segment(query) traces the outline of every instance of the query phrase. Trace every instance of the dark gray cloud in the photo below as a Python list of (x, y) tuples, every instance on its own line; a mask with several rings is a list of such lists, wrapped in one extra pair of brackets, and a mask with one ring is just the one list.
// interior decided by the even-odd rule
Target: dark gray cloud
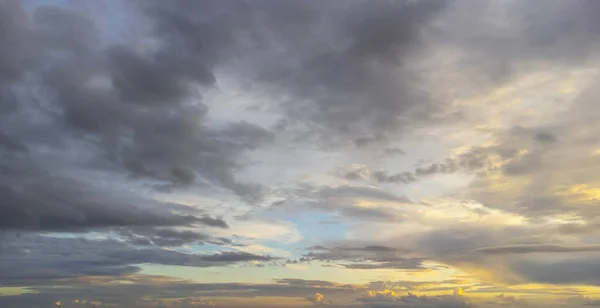
[(494, 254), (494, 255), (507, 254), (516, 254), (539, 253), (566, 253), (589, 252), (600, 251), (600, 245), (570, 245), (548, 244), (533, 244), (531, 245), (518, 245), (494, 247), (481, 248), (473, 251), (473, 253)]
[(348, 172), (343, 174), (342, 177), (343, 178), (350, 181), (354, 181), (363, 180), (367, 178), (368, 174), (365, 174), (364, 169), (358, 169), (360, 170), (356, 170)]
[(134, 196), (115, 190), (91, 186), (81, 182), (57, 176), (50, 176), (46, 173), (12, 164), (0, 171), (0, 228), (5, 229), (51, 231), (83, 231), (107, 227), (164, 226), (190, 225), (194, 224), (226, 228), (226, 224), (222, 219), (202, 215), (198, 211), (188, 207), (156, 201)]
[[(234, 173), (244, 163), (239, 159), (244, 153), (272, 140), (272, 134), (261, 127), (242, 121), (213, 126), (206, 124), (208, 107), (200, 101), (199, 91), (216, 83), (211, 70), (215, 63), (207, 44), (214, 38), (220, 39), (219, 30), (211, 26), (204, 35), (199, 32), (195, 44), (172, 35), (188, 26), (180, 23), (178, 30), (161, 23), (151, 37), (165, 42), (156, 49), (142, 48), (127, 40), (105, 40), (106, 35), (96, 22), (99, 17), (80, 11), (78, 6), (22, 7), (22, 1), (8, 1), (0, 4), (0, 40), (9, 43), (0, 45), (0, 204), (0, 228), (4, 230), (74, 232), (120, 230), (134, 246), (113, 241), (91, 241), (44, 238), (29, 238), (2, 243), (1, 265), (3, 282), (22, 278), (39, 279), (92, 275), (113, 275), (137, 272), (136, 264), (147, 263), (198, 266), (216, 266), (248, 261), (267, 261), (268, 257), (233, 252), (204, 256), (196, 256), (156, 248), (160, 246), (179, 246), (191, 243), (231, 244), (230, 240), (199, 232), (178, 230), (174, 227), (229, 227), (224, 220), (191, 207), (152, 200), (120, 187), (114, 189), (100, 176), (93, 182), (90, 178), (107, 173), (110, 179), (126, 184), (128, 175), (139, 184), (154, 181), (180, 186), (222, 187), (252, 202), (260, 199), (262, 186), (239, 182)], [(141, 12), (128, 11), (132, 20), (141, 21)]]
[(338, 264), (342, 267), (354, 269), (369, 269), (382, 268), (405, 269), (415, 269), (422, 268), (422, 263), (423, 259), (407, 257), (409, 250), (380, 245), (368, 245), (366, 246), (358, 246), (352, 247), (338, 246), (330, 248), (322, 247), (309, 247), (309, 252), (303, 255), (300, 259), (301, 262), (320, 261)]
[[(399, 2), (368, 5), (358, 0), (339, 7), (313, 2), (292, 2), (284, 4), (271, 1), (260, 1), (255, 3), (208, 1), (194, 3), (187, 1), (134, 3), (125, 12), (133, 21), (148, 24), (150, 31), (133, 34), (155, 42), (152, 48), (139, 48), (132, 40), (110, 40), (99, 23), (103, 17), (87, 13), (74, 6), (38, 6), (28, 11), (17, 1), (2, 3), (2, 41), (0, 66), (2, 105), (0, 140), (3, 152), (19, 161), (37, 165), (33, 173), (6, 172), (2, 174), (2, 226), (8, 229), (69, 230), (116, 226), (170, 226), (200, 224), (218, 227), (228, 227), (223, 220), (206, 216), (198, 217), (151, 210), (137, 210), (136, 200), (127, 202), (93, 186), (87, 187), (58, 175), (51, 165), (63, 165), (69, 169), (61, 173), (93, 169), (180, 185), (214, 185), (228, 189), (251, 203), (260, 200), (263, 189), (259, 184), (238, 182), (235, 173), (243, 164), (243, 154), (271, 141), (274, 135), (262, 127), (245, 122), (228, 122), (217, 126), (208, 124), (209, 106), (202, 101), (202, 91), (218, 83), (215, 71), (241, 56), (240, 77), (253, 76), (266, 87), (275, 87), (291, 95), (293, 102), (279, 105), (286, 116), (297, 121), (316, 124), (363, 144), (382, 139), (380, 132), (400, 126), (415, 109), (430, 108), (430, 103), (407, 86), (410, 72), (400, 69), (405, 57), (418, 46), (422, 29), (443, 7), (443, 1)], [(348, 215), (386, 216), (380, 213), (365, 213), (347, 210)], [(51, 150), (54, 162), (43, 159), (40, 153)], [(320, 192), (325, 195), (344, 193), (339, 189)], [(371, 191), (375, 198), (396, 198)], [(27, 178), (42, 172), (46, 180)], [(340, 44), (341, 50), (327, 43), (332, 39)], [(354, 126), (347, 123), (360, 119)], [(269, 61), (260, 60), (266, 54)]]
[(534, 139), (539, 142), (544, 143), (554, 143), (558, 141), (558, 138), (552, 134), (545, 132), (542, 132), (535, 134)]
[(286, 278), (284, 279), (276, 279), (275, 282), (282, 284), (296, 285), (301, 286), (328, 287), (339, 286), (340, 284), (328, 281), (316, 280), (308, 280), (292, 278)]
[(512, 176), (517, 176), (526, 175), (531, 173), (540, 168), (540, 152), (533, 152), (522, 156), (521, 158), (512, 161), (504, 165), (503, 166), (503, 171), (505, 175)]
[(372, 175), (374, 179), (381, 183), (402, 183), (406, 184), (414, 182), (417, 180), (413, 173), (409, 172), (398, 173), (396, 174), (390, 175), (385, 171), (376, 171), (372, 173)]
[[(349, 138), (360, 148), (378, 140), (387, 132), (418, 118), (426, 118), (433, 107), (428, 97), (410, 89), (412, 73), (403, 69), (411, 52), (419, 48), (421, 32), (433, 17), (445, 7), (445, 1), (426, 1), (412, 2), (406, 1), (386, 2), (374, 4), (358, 1), (348, 3), (342, 10), (323, 9), (327, 5), (317, 6), (311, 1), (309, 7), (312, 26), (307, 28), (314, 31), (321, 27), (328, 28), (326, 32), (307, 31), (293, 38), (304, 45), (303, 55), (291, 51), (286, 55), (288, 62), (298, 63), (276, 76), (281, 78), (279, 83), (290, 93), (301, 100), (285, 106), (292, 119), (317, 124), (345, 139)], [(340, 47), (334, 48), (330, 45), (320, 44), (315, 40), (333, 41)]]
[(221, 252), (215, 254), (202, 257), (202, 260), (213, 262), (218, 262), (229, 263), (245, 261), (271, 261), (277, 259), (269, 256), (261, 256), (245, 252)]
[(224, 228), (228, 228), (227, 224), (222, 218), (218, 218), (212, 217), (208, 215), (205, 215), (201, 217), (200, 216), (199, 221), (203, 224), (208, 226)]
[(381, 137), (360, 137), (353, 140), (356, 147), (361, 148), (366, 147), (379, 141), (381, 141)]
[(319, 140), (337, 141), (333, 138), (325, 138), (324, 133), (335, 133), (342, 142), (353, 142), (360, 147), (384, 138), (385, 134), (414, 120), (427, 118), (430, 112), (436, 108), (425, 94), (419, 93), (411, 88), (415, 75), (407, 68), (412, 52), (420, 48), (421, 34), (435, 15), (444, 9), (445, 1), (398, 1), (373, 4), (362, 1), (350, 1), (341, 6), (312, 1), (279, 3), (275, 1), (260, 1), (250, 4), (243, 1), (193, 3), (184, 1), (168, 3), (157, 2), (150, 9), (162, 35), (184, 57), (193, 54), (191, 58), (209, 70), (217, 64), (228, 65), (228, 58), (235, 55), (245, 62), (237, 72), (242, 76), (247, 76), (272, 92), (285, 94), (290, 99), (274, 98), (288, 118), (281, 122), (284, 129), (307, 126), (309, 135), (316, 135)]
[(207, 234), (184, 230), (169, 229), (163, 228), (148, 228), (144, 229), (140, 228), (129, 228), (119, 232), (120, 235), (126, 238), (131, 243), (135, 245), (152, 246), (152, 245), (159, 246), (180, 246), (193, 243), (201, 243), (210, 242), (217, 243), (217, 241)]
[[(516, 126), (508, 130), (499, 136), (503, 141), (501, 145), (491, 149), (492, 153), (498, 154), (503, 159), (502, 170), (506, 176), (522, 176), (534, 173), (542, 169), (548, 153), (551, 153), (558, 141), (558, 137), (554, 134), (543, 129), (545, 128), (528, 128), (520, 126)], [(516, 148), (521, 148), (519, 149), (526, 154), (519, 154)], [(534, 142), (531, 142), (530, 137)]]
[(600, 264), (597, 260), (597, 255), (579, 257), (565, 256), (559, 260), (546, 260), (540, 261), (529, 259), (515, 261), (511, 264), (511, 268), (530, 281), (550, 284), (565, 285), (577, 284), (582, 285), (600, 285), (600, 281), (596, 274), (600, 269)]
[(350, 251), (360, 251), (379, 252), (390, 252), (407, 251), (405, 250), (396, 248), (382, 245), (367, 245), (369, 246), (357, 247), (338, 247), (335, 249)]
[(415, 258), (410, 259), (398, 259), (391, 261), (378, 262), (370, 263), (365, 262), (359, 263), (350, 263), (342, 264), (343, 268), (354, 269), (364, 269), (362, 270), (371, 269), (394, 269), (405, 270), (418, 269), (422, 269), (425, 267), (421, 264), (426, 259)]
[(388, 155), (402, 155), (406, 154), (402, 149), (398, 148), (390, 147), (392, 148), (387, 148), (383, 151)]
[(10, 151), (17, 151), (24, 152), (28, 150), (28, 147), (16, 140), (12, 137), (0, 132), (0, 147)]
[[(28, 45), (32, 60), (17, 69), (37, 77), (32, 80), (24, 80), (20, 74), (12, 74), (11, 84), (3, 88), (3, 92), (16, 100), (19, 107), (3, 114), (2, 143), (7, 149), (38, 151), (41, 144), (52, 146), (55, 151), (73, 151), (65, 143), (75, 143), (80, 147), (94, 147), (93, 152), (88, 154), (99, 165), (118, 167), (137, 176), (186, 185), (202, 182), (209, 183), (229, 189), (247, 200), (258, 200), (261, 186), (237, 182), (232, 172), (241, 165), (237, 158), (244, 152), (270, 140), (272, 135), (261, 127), (244, 122), (227, 123), (218, 128), (205, 125), (208, 107), (199, 101), (197, 86), (214, 84), (209, 54), (210, 37), (216, 35), (210, 26), (205, 37), (197, 37), (201, 41), (207, 40), (203, 47), (164, 43), (158, 50), (140, 51), (134, 47), (98, 39), (101, 33), (95, 26), (91, 16), (86, 16), (75, 7), (38, 7), (30, 18), (25, 14), (11, 14), (8, 32), (17, 47), (3, 48), (2, 53), (17, 53), (19, 45)], [(156, 39), (176, 40), (171, 36), (163, 36), (160, 31), (167, 31), (162, 25)], [(9, 10), (20, 10), (16, 1), (5, 5)], [(139, 21), (142, 16), (133, 12), (131, 18)], [(27, 34), (13, 35), (22, 28)], [(30, 125), (25, 127), (18, 122), (24, 120)], [(19, 65), (20, 61), (13, 61), (11, 65)], [(12, 54), (2, 59), (12, 58)], [(53, 143), (46, 142), (51, 138)]]
[[(178, 29), (176, 37), (187, 35), (185, 39), (191, 41), (201, 38), (213, 26), (225, 32), (217, 43), (203, 41), (203, 50), (211, 50), (216, 45), (220, 52), (227, 55), (242, 50), (248, 62), (240, 74), (249, 74), (265, 86), (277, 93), (282, 92), (291, 97), (280, 105), (289, 118), (283, 121), (283, 127), (293, 129), (299, 125), (309, 127), (309, 135), (335, 132), (344, 141), (355, 142), (358, 147), (381, 139), (385, 132), (413, 120), (408, 118), (426, 117), (429, 109), (434, 107), (425, 95), (420, 94), (410, 88), (412, 73), (403, 68), (411, 51), (419, 48), (421, 32), (427, 25), (432, 17), (444, 8), (444, 1), (401, 1), (371, 4), (361, 1), (352, 1), (342, 5), (325, 4), (311, 1), (278, 3), (274, 1), (259, 1), (250, 5), (242, 1), (224, 4), (209, 1), (199, 4), (181, 3), (165, 5), (170, 13), (168, 18), (159, 18), (159, 23), (169, 23), (168, 27), (186, 25), (185, 31)], [(210, 14), (217, 12), (221, 21), (211, 19)], [(254, 40), (241, 47), (243, 39)], [(203, 16), (195, 22), (190, 16)], [(324, 138), (331, 142), (337, 142), (332, 138)], [(275, 101), (282, 101), (281, 97), (276, 97)]]
[[(540, 4), (517, 2), (511, 3), (479, 2), (468, 0), (454, 2), (455, 8), (439, 26), (438, 39), (456, 47), (462, 55), (460, 64), (477, 72), (470, 76), (470, 82), (477, 85), (475, 91), (488, 90), (495, 86), (505, 84), (514, 78), (530, 72), (550, 67), (567, 68), (585, 64), (595, 58), (598, 22), (591, 16), (599, 10), (597, 3), (590, 0), (578, 0), (565, 3), (561, 1), (550, 1)], [(468, 16), (478, 16), (475, 18), (465, 18)]]
[(32, 62), (32, 48), (36, 43), (30, 40), (32, 34), (24, 22), (27, 18), (25, 10), (21, 7), (19, 1), (5, 1), (0, 7), (0, 39), (5, 43), (0, 49), (0, 88), (3, 99), (0, 104), (4, 111), (11, 110), (7, 107), (16, 107), (13, 101), (7, 99), (6, 95), (7, 85), (23, 76), (24, 71), (36, 63)]
[(131, 274), (139, 270), (137, 265), (147, 263), (156, 264), (201, 267), (223, 266), (247, 261), (267, 262), (276, 261), (276, 257), (260, 255), (237, 251), (226, 251), (209, 254), (192, 254), (158, 248), (140, 248), (115, 240), (93, 240), (81, 238), (61, 238), (32, 235), (23, 235), (19, 237), (4, 235), (2, 245), (0, 249), (0, 280), (3, 284), (16, 285), (44, 280), (73, 277), (98, 276), (113, 276)]

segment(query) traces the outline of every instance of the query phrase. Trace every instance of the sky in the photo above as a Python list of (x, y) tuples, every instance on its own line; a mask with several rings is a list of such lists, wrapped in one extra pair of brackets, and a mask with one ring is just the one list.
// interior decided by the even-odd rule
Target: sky
[(554, 307), (579, 308), (600, 306), (600, 102), (600, 2), (595, 0), (379, 0), (375, 1), (255, 0), (0, 0), (0, 308), (82, 307), (147, 308), (254, 307), (429, 308)]

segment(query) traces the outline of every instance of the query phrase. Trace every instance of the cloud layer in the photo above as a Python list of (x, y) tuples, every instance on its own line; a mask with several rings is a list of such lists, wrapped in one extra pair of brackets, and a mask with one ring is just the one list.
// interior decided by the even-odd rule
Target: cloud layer
[(598, 92), (599, 4), (593, 0), (531, 2), (456, 0), (345, 1), (341, 2), (256, 0), (148, 1), (59, 1), (7, 0), (0, 7), (0, 305), (10, 307), (86, 306), (143, 307), (325, 306), (348, 307), (580, 307), (597, 305), (600, 215), (600, 154)]

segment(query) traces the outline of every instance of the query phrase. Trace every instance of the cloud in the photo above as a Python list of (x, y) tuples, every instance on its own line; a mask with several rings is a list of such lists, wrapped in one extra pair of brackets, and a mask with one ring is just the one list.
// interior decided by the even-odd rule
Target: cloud
[[(8, 0), (0, 4), (0, 78), (0, 229), (9, 231), (2, 237), (0, 273), (8, 285), (64, 279), (134, 275), (141, 263), (205, 267), (252, 263), (277, 264), (278, 257), (250, 253), (254, 250), (266, 251), (273, 240), (300, 262), (329, 263), (335, 270), (365, 272), (371, 269), (421, 270), (429, 260), (456, 268), (489, 284), (503, 283), (598, 284), (596, 263), (599, 199), (598, 80), (591, 76), (598, 65), (598, 3), (588, 0), (536, 3), (512, 1), (406, 1), (325, 3), (317, 1), (121, 1), (67, 5), (53, 3), (41, 5)], [(300, 300), (319, 294), (331, 298), (348, 296), (350, 287), (324, 281), (289, 278), (263, 285), (225, 284), (205, 285), (173, 282), (161, 295), (211, 295), (275, 296), (280, 292)], [(169, 302), (142, 302), (151, 286), (138, 281), (131, 287), (66, 290), (37, 289), (48, 305), (58, 301), (51, 293), (82, 291), (106, 302), (123, 300), (122, 305), (168, 306)], [(470, 305), (457, 288), (453, 296), (404, 296), (378, 293), (365, 297), (392, 307), (464, 307)], [(294, 248), (322, 243), (318, 238), (358, 237), (366, 240), (360, 245), (317, 246), (295, 255)], [(317, 213), (340, 223), (314, 229), (304, 214)], [(525, 305), (504, 295), (489, 305)], [(238, 244), (233, 239), (252, 242), (244, 252), (228, 250)], [(362, 166), (333, 175), (327, 169), (344, 165)], [(107, 240), (82, 240), (100, 231)], [(204, 300), (190, 300), (179, 305), (210, 305)], [(254, 214), (249, 220), (232, 219), (241, 212)], [(32, 294), (15, 306), (33, 306)], [(203, 244), (202, 253), (189, 253), (189, 247)], [(156, 200), (181, 199), (186, 205)], [(22, 238), (11, 239), (13, 232), (22, 232)], [(141, 290), (130, 297), (120, 292)], [(44, 231), (61, 233), (43, 237)]]
[(547, 244), (534, 244), (530, 245), (520, 245), (506, 246), (482, 248), (474, 250), (473, 253), (494, 254), (516, 254), (539, 253), (566, 253), (589, 252), (595, 252), (600, 251), (600, 245), (569, 245)]
[[(273, 94), (272, 100), (284, 116), (279, 123), (281, 130), (301, 140), (311, 140), (328, 146), (333, 143), (363, 146), (375, 140), (383, 140), (387, 134), (420, 119), (426, 119), (437, 107), (426, 95), (410, 88), (416, 74), (407, 67), (413, 51), (420, 49), (422, 33), (445, 5), (438, 1), (401, 1), (372, 5), (362, 1), (352, 1), (342, 7), (336, 5), (305, 2), (274, 3), (270, 1), (260, 1), (251, 5), (238, 1), (227, 3), (212, 1), (200, 4), (155, 2), (143, 5), (158, 27), (158, 38), (168, 43), (169, 48), (163, 53), (164, 67), (184, 68), (167, 70), (168, 75), (187, 77), (187, 71), (196, 65), (201, 73), (199, 81), (219, 82), (216, 72), (220, 65), (227, 67), (236, 66), (236, 78), (253, 80), (252, 87)], [(179, 55), (180, 59), (171, 59), (168, 52)], [(175, 92), (177, 83), (171, 83), (169, 90)], [(183, 67), (184, 58), (191, 64)]]
[(386, 171), (375, 171), (372, 175), (374, 179), (375, 179), (379, 182), (384, 183), (402, 183), (407, 184), (416, 181), (416, 179), (414, 175), (410, 172), (399, 173), (391, 175), (388, 175)]
[(398, 204), (413, 204), (413, 202), (404, 196), (399, 196), (381, 189), (365, 186), (353, 186), (349, 185), (341, 186), (331, 186), (303, 185), (303, 184), (294, 189), (282, 191), (286, 197), (286, 202), (284, 202), (284, 208), (277, 208), (282, 211), (285, 208), (309, 208), (334, 213), (343, 217), (361, 220), (363, 219), (375, 221), (397, 221), (402, 219), (401, 214), (396, 208), (387, 205), (391, 203)]
[(342, 264), (343, 267), (350, 269), (398, 269), (402, 270), (413, 269), (423, 269), (423, 263), (424, 259), (416, 258), (408, 258), (404, 259), (398, 259), (393, 261), (375, 262), (368, 262), (356, 263)]
[(317, 250), (313, 249), (301, 257), (300, 261), (304, 262), (317, 261), (322, 261), (330, 263), (334, 262), (345, 268), (352, 269), (375, 269), (380, 268), (403, 269), (417, 269), (422, 268), (422, 263), (423, 259), (406, 257), (408, 250), (379, 245), (371, 245), (359, 247), (342, 247), (322, 248)]
[(535, 140), (542, 143), (554, 143), (558, 141), (557, 137), (549, 133), (545, 132), (539, 132), (541, 133), (537, 133), (534, 137)]
[(474, 307), (468, 300), (461, 296), (449, 296), (445, 295), (437, 296), (421, 296), (410, 294), (409, 295), (400, 297), (396, 300), (401, 303), (400, 307), (405, 304), (408, 307), (470, 307)]
[(387, 148), (383, 151), (387, 154), (390, 155), (402, 155), (406, 154), (402, 149), (398, 148), (393, 148)]
[[(16, 305), (31, 307), (43, 307), (59, 299), (67, 306), (74, 298), (98, 304), (113, 305), (117, 307), (129, 307), (139, 305), (152, 307), (161, 301), (168, 306), (170, 302), (189, 305), (184, 307), (196, 307), (196, 303), (205, 308), (209, 301), (228, 306), (232, 297), (247, 303), (251, 298), (264, 297), (268, 298), (277, 297), (286, 297), (304, 299), (307, 294), (313, 294), (312, 299), (321, 298), (320, 305), (327, 305), (331, 303), (321, 294), (336, 296), (349, 296), (354, 293), (357, 287), (352, 286), (338, 287), (320, 287), (280, 284), (213, 283), (200, 283), (163, 276), (153, 276), (136, 274), (121, 276), (100, 276), (93, 279), (84, 277), (47, 281), (47, 284), (32, 286), (36, 293), (0, 297), (0, 303), (9, 307)], [(239, 304), (239, 300), (230, 304)], [(318, 292), (322, 297), (316, 296)]]
[(224, 228), (228, 228), (229, 227), (225, 221), (221, 218), (215, 218), (208, 215), (205, 215), (201, 217), (200, 216), (199, 221), (203, 224), (204, 224), (208, 226)]
[[(593, 29), (597, 24), (589, 15), (598, 10), (597, 4), (586, 0), (567, 4), (556, 1), (542, 5), (537, 5), (518, 3), (508, 6), (492, 6), (496, 10), (505, 12), (510, 11), (519, 13), (509, 16), (505, 16), (503, 21), (513, 25), (505, 31), (497, 31), (492, 27), (487, 28), (487, 33), (491, 36), (479, 36), (468, 43), (463, 41), (463, 48), (473, 48), (474, 64), (490, 73), (505, 74), (501, 80), (509, 80), (515, 74), (521, 73), (517, 64), (523, 64), (538, 63), (569, 66), (581, 63), (593, 56), (592, 51), (597, 48), (597, 44), (585, 42), (598, 35)], [(486, 27), (498, 19), (490, 18), (486, 20), (489, 16), (482, 15), (478, 20), (466, 21), (463, 25), (471, 23)], [(503, 37), (502, 33), (520, 33), (520, 37)], [(576, 51), (568, 49), (573, 44), (580, 44)], [(476, 10), (486, 9), (485, 5), (478, 7), (471, 7)], [(492, 55), (498, 58), (490, 59), (483, 58)]]
[[(295, 36), (291, 36), (296, 42), (288, 46), (292, 48), (300, 43), (315, 47), (302, 49), (303, 53), (292, 52), (283, 59), (299, 65), (274, 71), (283, 72), (273, 76), (285, 90), (296, 98), (292, 104), (284, 105), (292, 120), (313, 123), (345, 139), (350, 139), (358, 146), (363, 146), (378, 138), (374, 136), (404, 125), (409, 116), (426, 118), (429, 108), (435, 108), (427, 99), (409, 88), (411, 73), (400, 65), (419, 46), (421, 31), (444, 6), (440, 1), (434, 1), (381, 3), (376, 5), (367, 5), (364, 1), (350, 2), (345, 12), (331, 10), (326, 6), (308, 6), (303, 10), (302, 5), (297, 11), (309, 12), (305, 16), (310, 17), (313, 26)], [(331, 48), (326, 45), (312, 43), (315, 39), (337, 42), (341, 48)], [(317, 26), (331, 30), (327, 32), (315, 32)], [(277, 58), (269, 64), (277, 63)], [(331, 137), (326, 140), (335, 142)], [(298, 18), (293, 21), (305, 21)], [(300, 23), (292, 26), (301, 27)]]
[(561, 233), (568, 234), (582, 234), (593, 233), (597, 232), (600, 228), (600, 219), (595, 217), (589, 219), (584, 223), (567, 223), (560, 225), (558, 229)]
[(261, 256), (245, 252), (222, 252), (211, 255), (201, 256), (202, 260), (213, 262), (222, 262), (226, 263), (228, 262), (251, 261), (271, 261), (276, 259), (274, 257), (266, 256)]
[(135, 273), (140, 269), (136, 266), (144, 263), (198, 267), (204, 267), (221, 266), (250, 261), (267, 262), (276, 261), (276, 257), (233, 251), (225, 251), (208, 254), (193, 254), (158, 248), (137, 248), (126, 243), (110, 239), (104, 240), (91, 240), (83, 238), (62, 238), (34, 235), (24, 235), (12, 238), (4, 235), (0, 255), (3, 261), (0, 265), (3, 284), (20, 285), (25, 282), (33, 282), (51, 279), (106, 275), (110, 276), (123, 275)]
[(271, 240), (286, 243), (292, 243), (297, 242), (303, 239), (302, 235), (295, 224), (285, 221), (269, 219), (264, 220), (257, 218), (253, 219), (238, 219), (235, 224), (228, 229), (220, 229), (215, 233), (220, 234), (225, 237), (238, 237), (256, 240)]
[(456, 288), (453, 292), (453, 295), (458, 296), (463, 296), (464, 294), (464, 292), (462, 288), (460, 287)]
[(478, 147), (473, 147), (472, 149), (455, 157), (445, 159), (444, 162), (424, 164), (419, 164), (412, 170), (395, 173), (391, 173), (385, 170), (370, 170), (364, 167), (349, 172), (342, 175), (343, 178), (352, 181), (360, 181), (371, 180), (380, 183), (391, 183), (410, 184), (438, 174), (450, 174), (459, 172), (470, 174), (486, 171), (491, 168), (490, 156), (496, 154), (497, 149), (490, 149)]
[[(492, 285), (505, 284), (544, 283), (558, 285), (578, 284), (597, 285), (599, 281), (588, 274), (598, 265), (593, 261), (598, 252), (597, 244), (583, 244), (574, 242), (572, 237), (561, 235), (559, 226), (549, 227), (545, 222), (523, 224), (512, 226), (505, 226), (501, 223), (485, 222), (465, 222), (443, 227), (428, 234), (412, 235), (418, 239), (406, 247), (423, 254), (430, 260), (435, 260), (471, 273), (484, 283)], [(548, 240), (565, 243), (563, 244), (548, 244)]]
[(402, 249), (381, 245), (368, 245), (370, 246), (356, 247), (336, 247), (335, 249), (343, 250), (348, 251), (358, 251), (377, 252), (383, 253), (390, 252), (394, 252), (403, 251)]
[(564, 256), (559, 259), (555, 259), (545, 260), (541, 262), (537, 262), (531, 259), (513, 261), (511, 265), (514, 270), (530, 281), (561, 285), (573, 284), (594, 285), (600, 285), (600, 280), (595, 276), (591, 274), (598, 269), (600, 265), (593, 256)]
[(151, 200), (133, 195), (126, 194), (117, 190), (97, 187), (59, 176), (50, 176), (45, 172), (27, 167), (18, 166), (23, 162), (17, 162), (4, 167), (0, 175), (0, 197), (3, 201), (0, 205), (0, 228), (7, 229), (38, 231), (69, 231), (73, 232), (110, 227), (173, 226), (181, 226), (197, 224), (218, 227), (227, 227), (226, 223), (221, 219), (204, 216), (200, 216), (196, 210), (188, 207)]
[(397, 298), (399, 295), (394, 292), (395, 291), (384, 289), (386, 290), (378, 291), (369, 290), (365, 297), (360, 297), (359, 299), (360, 301), (369, 302), (394, 302), (398, 299)]
[(276, 279), (275, 281), (278, 283), (282, 284), (297, 285), (301, 286), (328, 287), (338, 286), (339, 284), (332, 282), (328, 281), (314, 280), (308, 280), (293, 278), (286, 278), (284, 279)]
[[(93, 38), (101, 35), (95, 26), (93, 18), (73, 8), (41, 6), (36, 8), (31, 19), (24, 14), (11, 14), (11, 18), (20, 18), (7, 22), (11, 29), (2, 34), (20, 31), (22, 35), (10, 36), (16, 47), (2, 49), (3, 59), (16, 57), (24, 48), (29, 62), (17, 61), (6, 68), (23, 74), (14, 73), (6, 90), (22, 107), (2, 114), (4, 143), (14, 150), (26, 147), (37, 152), (40, 146), (49, 146), (55, 151), (64, 152), (93, 147), (93, 153), (85, 153), (106, 168), (114, 167), (138, 177), (189, 185), (200, 180), (229, 189), (247, 200), (258, 200), (261, 186), (238, 182), (232, 172), (239, 167), (237, 156), (271, 140), (271, 133), (261, 127), (245, 122), (227, 123), (218, 128), (205, 125), (207, 106), (200, 102), (193, 85), (214, 85), (209, 43), (216, 30), (211, 27), (204, 38), (197, 37), (197, 43), (204, 41), (202, 52), (191, 44), (164, 44), (157, 50), (138, 50), (134, 47)], [(43, 89), (44, 97), (31, 97), (16, 91), (18, 87), (37, 88)], [(167, 22), (157, 22), (161, 24), (155, 40), (176, 40), (175, 36), (161, 36)], [(36, 76), (36, 84), (22, 79), (25, 72)], [(21, 11), (15, 1), (5, 5), (10, 10)], [(49, 111), (45, 113), (34, 103), (43, 99), (43, 104)], [(132, 19), (141, 20), (141, 13), (132, 13)], [(65, 56), (59, 60), (51, 55), (62, 52)], [(17, 121), (27, 119), (29, 127), (24, 127)], [(67, 143), (77, 147), (66, 147), (59, 145)], [(37, 133), (48, 138), (35, 138)]]
[(507, 307), (528, 307), (530, 306), (529, 302), (523, 299), (513, 296), (507, 296), (503, 294), (499, 294), (501, 295), (496, 296), (493, 301), (488, 302), (489, 304), (498, 306)]
[(319, 305), (324, 304), (323, 299), (324, 301), (324, 297), (321, 293), (317, 292), (316, 291), (314, 295), (310, 297), (306, 297), (306, 299), (316, 305)]
[(172, 247), (186, 245), (194, 243), (208, 243), (216, 245), (227, 245), (232, 244), (231, 240), (223, 238), (215, 238), (207, 234), (186, 230), (182, 230), (163, 228), (127, 228), (119, 231), (119, 235), (123, 236), (130, 243), (134, 245), (149, 246), (165, 246)]
[(375, 291), (369, 290), (366, 296), (360, 297), (359, 301), (370, 303), (389, 304), (393, 304), (389, 307), (458, 307), (475, 307), (467, 300), (461, 296), (450, 296), (446, 295), (434, 296), (420, 296), (409, 293), (407, 296), (401, 296), (390, 290)]
[(382, 190), (366, 187), (352, 186), (348, 186), (330, 187), (326, 186), (319, 189), (316, 193), (319, 197), (324, 198), (360, 198), (360, 197), (376, 199), (388, 201), (395, 201), (408, 202), (408, 199), (402, 197), (398, 197), (392, 194)]

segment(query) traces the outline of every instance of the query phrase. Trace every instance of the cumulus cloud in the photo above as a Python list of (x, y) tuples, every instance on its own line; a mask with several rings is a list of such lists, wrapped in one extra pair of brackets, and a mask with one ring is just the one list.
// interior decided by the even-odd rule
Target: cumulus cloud
[(398, 293), (397, 295), (395, 291), (384, 289), (386, 290), (377, 291), (369, 290), (366, 295), (367, 296), (361, 297), (358, 299), (365, 302), (393, 302), (397, 301)]
[(324, 301), (324, 295), (318, 292), (316, 292), (313, 296), (307, 297), (306, 298), (307, 300), (311, 302), (315, 305), (323, 305), (327, 302)]
[(456, 288), (453, 292), (453, 294), (456, 296), (463, 296), (464, 294), (464, 292), (462, 288), (460, 287)]
[(529, 307), (530, 305), (531, 304), (527, 301), (523, 299), (513, 296), (507, 296), (503, 294), (501, 294), (497, 296), (491, 301), (487, 302), (488, 304), (505, 307)]
[(446, 295), (436, 296), (420, 296), (409, 293), (408, 295), (402, 296), (391, 290), (383, 290), (381, 291), (368, 291), (367, 295), (359, 298), (359, 300), (367, 303), (392, 304), (392, 307), (474, 307), (470, 302), (461, 296), (450, 296)]

